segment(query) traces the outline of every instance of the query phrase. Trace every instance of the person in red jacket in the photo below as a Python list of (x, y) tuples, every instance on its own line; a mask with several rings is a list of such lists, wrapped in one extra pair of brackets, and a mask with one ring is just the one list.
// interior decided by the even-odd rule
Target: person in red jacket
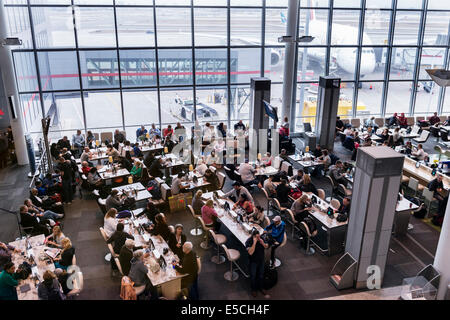
[(167, 125), (169, 126), (165, 129), (164, 128), (163, 134), (164, 139), (166, 136), (170, 134), (171, 135), (173, 135), (173, 129), (171, 125)]
[(407, 120), (404, 114), (405, 113), (401, 113), (401, 115), (397, 117), (397, 121), (398, 125), (402, 128), (406, 128), (408, 127)]

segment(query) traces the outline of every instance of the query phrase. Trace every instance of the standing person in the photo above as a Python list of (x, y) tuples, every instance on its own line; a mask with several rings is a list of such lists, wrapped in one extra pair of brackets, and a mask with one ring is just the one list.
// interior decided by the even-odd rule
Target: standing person
[(184, 254), (180, 264), (174, 265), (177, 271), (182, 274), (188, 274), (181, 279), (181, 284), (182, 288), (188, 288), (189, 292), (189, 300), (199, 300), (198, 285), (198, 268), (197, 257), (196, 253), (192, 250), (193, 246), (191, 242), (185, 242), (182, 248)]
[(271, 256), (270, 267), (273, 268), (275, 267), (275, 250), (280, 246), (284, 239), (285, 233), (285, 225), (284, 221), (282, 221), (280, 216), (275, 216), (271, 224), (264, 229), (264, 233), (268, 233), (269, 237), (269, 241), (268, 242), (271, 247)]
[(76, 158), (80, 154), (84, 147), (86, 142), (85, 137), (82, 133), (81, 130), (77, 130), (76, 135), (75, 133), (72, 137), (72, 144), (73, 148), (76, 153)]
[(17, 288), (18, 282), (15, 273), (15, 265), (11, 262), (7, 262), (4, 266), (4, 270), (0, 274), (0, 300), (18, 300), (17, 291), (16, 286)]
[(87, 147), (91, 149), (95, 148), (96, 139), (94, 134), (90, 131), (87, 131), (87, 135), (86, 139), (87, 143)]
[(59, 159), (59, 166), (62, 182), (63, 202), (67, 204), (71, 204), (73, 195), (72, 182), (73, 178), (73, 174), (71, 165), (69, 160), (65, 160), (62, 156)]
[(257, 292), (259, 291), (267, 298), (269, 298), (266, 291), (263, 289), (264, 269), (264, 250), (270, 246), (264, 242), (257, 230), (255, 230), (252, 235), (252, 236), (247, 239), (245, 246), (249, 255), (249, 266), (251, 285), (251, 293), (253, 297), (257, 297)]
[(202, 199), (203, 192), (202, 190), (198, 190), (195, 194), (192, 201), (192, 206), (195, 214), (197, 215), (201, 215), (201, 210), (204, 204), (204, 202)]
[(176, 225), (175, 226), (175, 233), (171, 234), (169, 238), (168, 244), (173, 253), (177, 255), (178, 256), (181, 261), (184, 255), (182, 247), (186, 241), (186, 237), (183, 233), (183, 226), (182, 224), (178, 224)]

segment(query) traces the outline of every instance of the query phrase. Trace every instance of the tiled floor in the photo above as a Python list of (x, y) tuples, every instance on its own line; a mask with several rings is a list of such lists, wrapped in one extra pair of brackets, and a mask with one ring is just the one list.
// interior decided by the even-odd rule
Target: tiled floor
[[(71, 238), (76, 248), (77, 263), (84, 274), (85, 286), (79, 299), (119, 299), (120, 287), (120, 278), (111, 276), (109, 264), (103, 258), (108, 251), (98, 229), (103, 223), (103, 217), (94, 199), (77, 199), (67, 208), (64, 223), (64, 233)], [(317, 253), (311, 256), (305, 256), (300, 251), (298, 241), (293, 241), (290, 237), (285, 247), (277, 251), (277, 256), (282, 260), (282, 265), (278, 270), (278, 283), (270, 292), (272, 299), (317, 299), (355, 292), (353, 289), (337, 291), (328, 280), (329, 273), (339, 256), (328, 257)], [(229, 269), (229, 262), (218, 266), (210, 262), (211, 256), (217, 253), (214, 249), (204, 250), (199, 247), (200, 237), (193, 237), (188, 232), (194, 225), (192, 218), (186, 211), (176, 213), (166, 213), (170, 224), (182, 223), (189, 240), (194, 243), (194, 249), (202, 258), (202, 272), (199, 278), (200, 299), (253, 299), (249, 294), (249, 280), (241, 275), (238, 281), (231, 283), (226, 281), (222, 275)], [(0, 171), (0, 208), (16, 210), (27, 195), (30, 181), (26, 176), (27, 168), (13, 167)], [(403, 278), (414, 276), (421, 268), (421, 264), (410, 255), (395, 241), (391, 241), (383, 287), (400, 285)], [(411, 221), (415, 228), (408, 233), (427, 250), (434, 255), (439, 235), (438, 232), (413, 217)], [(8, 242), (14, 239), (17, 235), (16, 221), (14, 216), (9, 214), (0, 214), (0, 240)], [(409, 238), (398, 239), (400, 243), (414, 251), (415, 255), (427, 263), (432, 262), (432, 257), (421, 249)], [(241, 250), (241, 258), (238, 263), (245, 268), (247, 261), (247, 255), (241, 244), (226, 230), (220, 231), (228, 237), (227, 246)], [(348, 159), (351, 155), (337, 143), (335, 151), (341, 159)], [(262, 195), (255, 195), (256, 200), (265, 206)], [(324, 186), (324, 180), (313, 180), (318, 187)], [(225, 191), (230, 188), (229, 180), (226, 182)], [(327, 192), (330, 188), (324, 187)]]

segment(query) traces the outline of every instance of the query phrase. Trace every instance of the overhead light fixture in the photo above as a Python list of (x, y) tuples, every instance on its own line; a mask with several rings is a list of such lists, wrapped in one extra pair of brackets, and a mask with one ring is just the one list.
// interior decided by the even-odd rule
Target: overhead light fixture
[(278, 38), (278, 42), (281, 43), (296, 43), (294, 42), (301, 43), (307, 43), (311, 42), (314, 38), (315, 37), (309, 36), (305, 36), (297, 37), (296, 39), (292, 36), (283, 36)]
[(2, 39), (0, 40), (0, 44), (2, 47), (7, 46), (15, 46), (22, 45), (22, 40), (18, 38), (5, 38), (7, 39)]
[(435, 83), (442, 87), (446, 87), (450, 86), (450, 70), (440, 69), (425, 69), (425, 70), (429, 75)]

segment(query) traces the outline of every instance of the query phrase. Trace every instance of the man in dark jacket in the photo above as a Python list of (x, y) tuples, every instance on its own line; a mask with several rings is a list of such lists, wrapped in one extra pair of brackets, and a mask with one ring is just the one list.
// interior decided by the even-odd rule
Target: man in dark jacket
[(198, 270), (197, 255), (192, 249), (193, 246), (191, 242), (184, 242), (183, 249), (184, 255), (180, 265), (175, 265), (176, 270), (182, 274), (187, 274), (187, 276), (183, 277), (181, 281), (182, 288), (188, 288), (189, 292), (189, 296), (190, 300), (199, 300), (197, 278), (198, 280)]
[(134, 240), (130, 239), (126, 239), (125, 244), (121, 249), (120, 252), (119, 257), (119, 261), (124, 275), (128, 275), (131, 267), (131, 261), (133, 257), (133, 251), (139, 248), (135, 248), (135, 244)]
[(50, 231), (46, 224), (45, 225), (46, 220), (42, 220), (38, 221), (36, 217), (31, 215), (28, 211), (28, 207), (24, 205), (23, 204), (20, 208), (20, 223), (22, 227), (27, 228), (33, 228), (32, 233), (33, 235), (43, 234), (47, 237), (50, 233)]
[(442, 175), (438, 174), (436, 178), (429, 183), (427, 187), (428, 187), (429, 191), (433, 192), (433, 197), (438, 200), (439, 203), (438, 208), (438, 215), (442, 217), (445, 213), (447, 201), (447, 196), (445, 196), (444, 190), (443, 179)]
[(121, 250), (125, 243), (126, 239), (131, 239), (135, 240), (133, 236), (124, 231), (124, 224), (122, 223), (118, 223), (116, 229), (116, 230), (107, 241), (108, 245), (109, 244), (114, 242), (113, 249), (116, 254), (119, 254)]
[(149, 169), (149, 174), (153, 177), (161, 177), (163, 176), (161, 170), (164, 168), (162, 167), (163, 159), (161, 158), (154, 160)]

